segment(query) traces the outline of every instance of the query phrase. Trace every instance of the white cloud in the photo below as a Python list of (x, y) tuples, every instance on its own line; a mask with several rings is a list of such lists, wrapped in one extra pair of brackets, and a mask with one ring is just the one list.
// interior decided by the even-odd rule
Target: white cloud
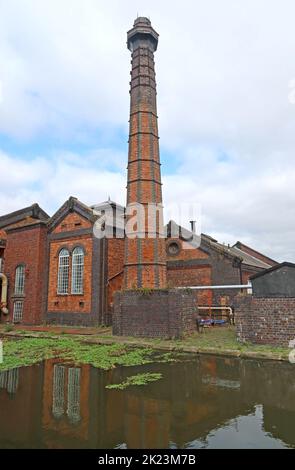
[[(98, 128), (123, 129), (127, 134), (130, 55), (126, 48), (126, 30), (131, 27), (136, 14), (150, 16), (153, 24), (160, 34), (159, 48), (156, 54), (158, 89), (158, 109), (162, 151), (174, 156), (179, 165), (164, 178), (165, 203), (192, 198), (203, 204), (203, 229), (227, 242), (240, 238), (275, 257), (295, 260), (293, 241), (295, 228), (294, 193), (295, 106), (290, 102), (291, 84), (295, 77), (295, 63), (293, 59), (295, 47), (294, 23), (295, 6), (293, 0), (286, 0), (281, 4), (275, 0), (250, 0), (246, 2), (230, 0), (185, 0), (181, 3), (173, 1), (114, 0), (107, 2), (100, 0), (0, 0), (0, 82), (2, 86), (2, 101), (0, 105), (0, 133), (20, 141), (33, 139), (42, 135), (61, 138), (62, 142), (84, 138)], [(0, 186), (1, 212), (16, 209), (37, 200), (52, 212), (72, 193), (89, 203), (105, 199), (110, 192), (112, 198), (124, 203), (126, 155), (110, 149), (97, 150), (84, 156), (59, 151), (49, 159), (32, 154), (30, 162), (17, 157), (0, 154), (0, 170), (5, 182)]]
[[(37, 202), (52, 215), (70, 195), (78, 197), (82, 201), (90, 205), (105, 200), (108, 195), (124, 205), (126, 196), (122, 190), (125, 184), (125, 173), (119, 170), (111, 171), (102, 168), (104, 159), (109, 156), (109, 150), (100, 150), (84, 157), (66, 152), (57, 154), (49, 158), (39, 157), (26, 161), (0, 152), (0, 164), (1, 184), (0, 188), (1, 214), (7, 213)], [(85, 160), (89, 163), (100, 156), (102, 156), (102, 166), (95, 164), (86, 165)], [(119, 156), (114, 155), (113, 159), (114, 163)]]

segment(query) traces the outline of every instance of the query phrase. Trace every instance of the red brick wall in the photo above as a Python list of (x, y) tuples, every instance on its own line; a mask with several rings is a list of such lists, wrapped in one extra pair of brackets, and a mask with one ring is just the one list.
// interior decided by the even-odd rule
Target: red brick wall
[[(196, 267), (170, 268), (167, 270), (169, 286), (174, 287), (200, 286), (205, 285), (212, 285), (211, 277), (211, 273), (212, 269), (211, 266), (194, 266)], [(204, 305), (202, 306), (212, 305), (212, 291), (204, 290), (194, 291), (197, 301), (198, 306)]]
[(108, 311), (113, 301), (113, 295), (115, 291), (121, 290), (123, 283), (124, 256), (125, 244), (125, 239), (114, 239), (108, 239), (107, 243), (108, 245), (108, 251), (107, 249), (108, 256), (107, 260), (108, 264), (108, 284), (107, 288), (108, 292)]
[[(250, 277), (260, 271), (258, 270), (260, 269), (252, 269), (254, 270), (248, 269), (244, 269), (242, 266), (242, 283), (244, 284), (248, 284)], [(261, 268), (260, 270), (262, 270)]]
[[(88, 235), (83, 235), (76, 238), (65, 239), (61, 240), (55, 240), (50, 242), (49, 261), (48, 303), (47, 310), (50, 312), (73, 313), (84, 313), (86, 314), (91, 312), (91, 306), (92, 288), (91, 284), (92, 280), (92, 236)], [(79, 295), (75, 294), (71, 295), (71, 256), (70, 259), (69, 292), (68, 294), (64, 295), (57, 294), (58, 266), (60, 250), (64, 247), (68, 249), (71, 252), (76, 245), (83, 247), (85, 251), (84, 266), (84, 279), (83, 294)]]
[(14, 228), (23, 227), (27, 226), (31, 224), (36, 224), (36, 222), (38, 222), (35, 218), (31, 217), (26, 217), (18, 222), (11, 224), (6, 228)]
[[(185, 243), (178, 239), (169, 239), (166, 243), (167, 247), (172, 241), (176, 241), (180, 245), (180, 250), (178, 254), (172, 256), (167, 253), (167, 273), (168, 285), (171, 287), (182, 287), (193, 286), (212, 285), (212, 267), (208, 264), (206, 264), (206, 260), (210, 261), (210, 256), (200, 249), (185, 249)], [(202, 306), (212, 305), (212, 291), (204, 290), (200, 291), (194, 291), (198, 306), (204, 305)], [(195, 260), (203, 260), (205, 264), (199, 265), (186, 265), (185, 263), (181, 264), (181, 262), (189, 261), (193, 261)], [(169, 261), (178, 261), (178, 267), (169, 265)]]
[(290, 340), (295, 340), (295, 298), (258, 298), (248, 295), (242, 295), (237, 298), (235, 315), (236, 321), (238, 338), (242, 341), (251, 342), (261, 344), (273, 344), (281, 346), (288, 346)]
[(175, 242), (178, 244), (180, 249), (178, 254), (174, 255), (170, 255), (168, 251), (167, 253), (167, 261), (188, 260), (202, 259), (205, 260), (210, 258), (209, 254), (208, 254), (199, 248), (188, 249), (186, 248), (187, 244), (181, 240), (179, 239), (170, 238), (166, 240), (166, 248), (170, 243)]
[(23, 324), (38, 324), (42, 323), (44, 317), (45, 307), (46, 271), (46, 251), (47, 227), (42, 226), (28, 227), (7, 233), (7, 245), (5, 250), (4, 273), (8, 276), (9, 288), (9, 320), (12, 321), (13, 315), (14, 292), (15, 276), (15, 269), (20, 264), (25, 264), (25, 291), (23, 317)]
[(91, 222), (78, 214), (74, 212), (69, 214), (62, 220), (62, 221), (53, 231), (53, 233), (60, 233), (77, 230), (88, 228), (91, 228), (92, 226)]

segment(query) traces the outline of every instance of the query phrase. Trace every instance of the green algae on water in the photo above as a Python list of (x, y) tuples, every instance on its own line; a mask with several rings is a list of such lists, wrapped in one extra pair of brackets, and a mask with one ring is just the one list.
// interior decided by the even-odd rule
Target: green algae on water
[(129, 348), (125, 345), (119, 344), (102, 345), (100, 344), (90, 344), (77, 339), (67, 337), (51, 338), (42, 338), (23, 338), (11, 340), (4, 339), (3, 344), (3, 362), (0, 366), (0, 371), (36, 364), (46, 359), (57, 358), (77, 364), (88, 364), (100, 369), (109, 370), (118, 366), (135, 366), (147, 364), (155, 362), (172, 362), (173, 359), (160, 354), (156, 357), (152, 348), (141, 347), (133, 348)]
[(161, 373), (144, 373), (128, 377), (126, 380), (121, 383), (117, 384), (112, 384), (108, 385), (104, 388), (109, 389), (123, 390), (131, 386), (141, 386), (146, 385), (149, 383), (154, 382), (159, 380), (163, 377)]

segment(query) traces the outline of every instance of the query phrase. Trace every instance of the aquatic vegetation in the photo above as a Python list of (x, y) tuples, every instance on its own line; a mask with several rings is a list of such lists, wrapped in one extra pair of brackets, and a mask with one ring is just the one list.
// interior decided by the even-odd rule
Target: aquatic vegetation
[(110, 389), (123, 390), (131, 386), (141, 386), (146, 385), (149, 383), (154, 382), (159, 380), (163, 377), (161, 373), (144, 373), (128, 377), (126, 380), (121, 383), (117, 384), (111, 384), (106, 386), (105, 388)]
[(61, 334), (54, 332), (29, 332), (21, 329), (12, 333), (6, 332), (6, 326), (0, 326), (0, 338), (2, 333), (2, 338), (4, 342), (4, 361), (0, 366), (0, 371), (23, 366), (29, 366), (48, 358), (60, 358), (76, 364), (82, 363), (91, 365), (97, 368), (108, 370), (118, 366), (133, 366), (154, 363), (169, 363), (189, 361), (193, 355), (201, 353), (206, 354), (228, 355), (239, 357), (262, 358), (287, 361), (290, 349), (268, 345), (256, 345), (237, 342), (235, 327), (220, 328), (214, 328), (206, 330), (201, 334), (196, 333), (182, 340), (177, 341), (145, 338), (120, 338), (103, 334), (90, 336)]
[(154, 362), (173, 362), (173, 356), (160, 353), (156, 355), (153, 349), (140, 347), (134, 348), (129, 348), (121, 344), (102, 345), (98, 344), (90, 344), (75, 338), (63, 337), (54, 338), (34, 338), (4, 339), (3, 353), (3, 362), (0, 366), (0, 371), (34, 364), (50, 358), (58, 358), (78, 364), (89, 364), (97, 368), (108, 370), (118, 366), (133, 366), (146, 364)]

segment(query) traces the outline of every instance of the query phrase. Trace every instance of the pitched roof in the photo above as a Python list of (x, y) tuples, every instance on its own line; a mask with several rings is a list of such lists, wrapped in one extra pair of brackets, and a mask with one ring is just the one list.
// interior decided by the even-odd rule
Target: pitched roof
[(207, 253), (210, 248), (228, 257), (233, 258), (239, 261), (242, 261), (242, 257), (238, 255), (230, 249), (230, 247), (223, 245), (219, 243), (213, 238), (208, 235), (204, 234), (199, 235), (194, 233), (190, 230), (184, 228), (178, 225), (175, 221), (171, 220), (166, 227), (168, 237), (171, 237), (172, 231), (173, 229), (173, 235), (191, 244), (194, 248), (198, 248)]
[(88, 220), (93, 223), (98, 219), (98, 216), (94, 214), (92, 209), (88, 206), (83, 203), (76, 198), (71, 196), (58, 210), (48, 221), (48, 225), (49, 231), (56, 227), (59, 223), (67, 214), (71, 212), (75, 212), (79, 214)]
[(92, 205), (89, 207), (95, 211), (101, 211), (111, 207), (113, 209), (115, 209), (122, 212), (125, 212), (125, 207), (115, 202), (110, 199), (106, 200), (108, 201), (103, 201), (103, 202)]
[(262, 271), (250, 277), (251, 280), (256, 278), (261, 277), (267, 274), (275, 271), (283, 267), (288, 267), (295, 268), (295, 264), (290, 262), (283, 262)]
[(257, 259), (259, 259), (270, 266), (272, 266), (278, 264), (278, 262), (256, 250), (239, 241), (237, 241), (233, 247), (233, 248), (237, 248), (247, 253)]
[(201, 234), (202, 241), (216, 251), (223, 254), (224, 255), (238, 260), (243, 263), (243, 257), (238, 253), (232, 250), (230, 246), (223, 244), (220, 243), (210, 236), (206, 234)]
[[(180, 226), (174, 221), (170, 221), (167, 225), (167, 236), (170, 237), (171, 236), (172, 228), (174, 228), (174, 232), (175, 236), (184, 239), (189, 243), (194, 243), (195, 248), (199, 248), (205, 251), (207, 247), (212, 249), (228, 257), (234, 258), (242, 262), (242, 264), (263, 269), (269, 269), (272, 265), (267, 263), (244, 251), (236, 247), (236, 245), (233, 247), (225, 245), (220, 243), (214, 238), (208, 235), (203, 233), (200, 235), (195, 234), (191, 231)], [(251, 249), (254, 253), (256, 251)]]
[(265, 269), (267, 269), (272, 266), (271, 265), (266, 263), (259, 259), (253, 256), (234, 246), (230, 248), (231, 252), (236, 253), (236, 255), (241, 257), (243, 260), (243, 264), (245, 264), (250, 266), (257, 267)]
[(49, 215), (37, 204), (33, 204), (33, 205), (5, 215), (0, 217), (0, 228), (4, 229), (20, 222), (28, 218), (32, 218), (41, 221), (45, 222), (49, 220)]

